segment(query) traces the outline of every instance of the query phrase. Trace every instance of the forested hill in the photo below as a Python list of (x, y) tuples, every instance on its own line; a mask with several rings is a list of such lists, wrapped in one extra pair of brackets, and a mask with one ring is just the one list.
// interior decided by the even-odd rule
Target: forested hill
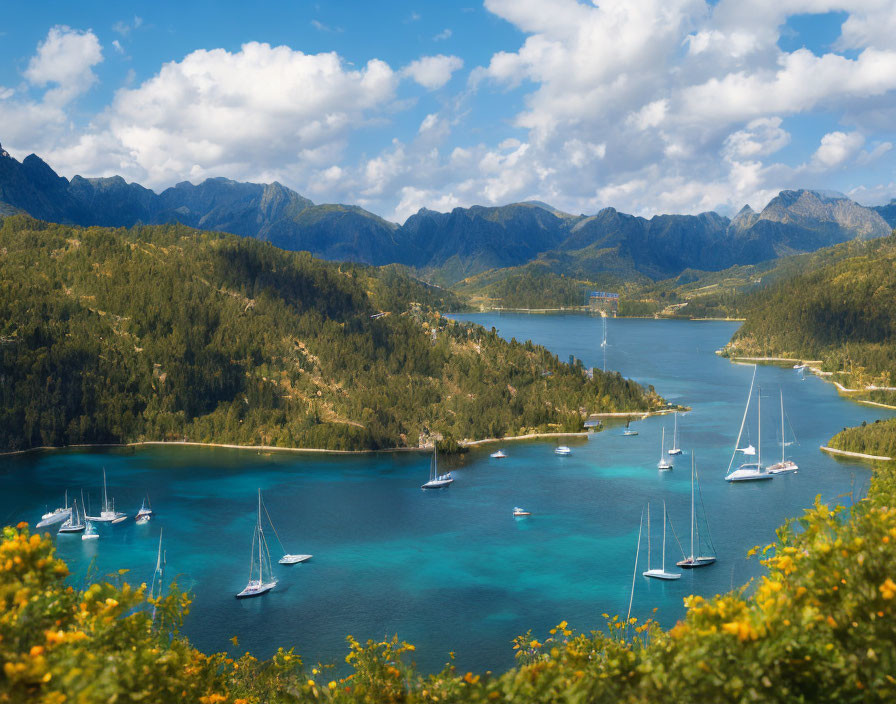
[(431, 433), (457, 439), (509, 434), (532, 429), (579, 429), (582, 412), (647, 409), (661, 401), (618, 375), (598, 373), (589, 381), (580, 368), (562, 364), (544, 348), (504, 340), (480, 327), (452, 323), (434, 312), (457, 304), (452, 294), (416, 281), (395, 267), (377, 268), (317, 261), (306, 253), (287, 252), (256, 240), (198, 231), (179, 225), (108, 229), (49, 224), (20, 215), (5, 218), (0, 226), (0, 448), (10, 450), (41, 446), (154, 439), (348, 449), (414, 446)]
[(896, 386), (896, 233), (887, 238), (852, 246), (851, 256), (842, 259), (837, 257), (844, 245), (827, 252), (832, 261), (807, 272), (782, 279), (772, 286), (757, 290), (745, 300), (747, 319), (727, 348), (731, 355), (783, 356), (823, 360), (827, 371), (848, 371), (850, 385)]

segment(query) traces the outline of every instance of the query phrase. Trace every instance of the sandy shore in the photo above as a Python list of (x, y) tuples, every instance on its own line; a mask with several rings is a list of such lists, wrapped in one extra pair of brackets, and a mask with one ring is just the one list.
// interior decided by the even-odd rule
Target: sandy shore
[(821, 450), (830, 454), (863, 459), (882, 461), (891, 461), (892, 458), (884, 456), (878, 456), (842, 450), (825, 446), (820, 446)]
[(535, 433), (518, 436), (507, 436), (500, 438), (490, 438), (472, 441), (460, 441), (458, 444), (464, 447), (472, 447), (484, 444), (533, 439), (544, 438), (575, 437), (587, 437), (590, 433), (586, 431), (580, 432)]

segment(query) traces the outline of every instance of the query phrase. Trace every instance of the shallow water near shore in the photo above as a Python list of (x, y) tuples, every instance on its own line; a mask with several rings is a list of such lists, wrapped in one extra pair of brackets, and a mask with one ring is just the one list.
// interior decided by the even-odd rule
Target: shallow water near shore
[[(633, 423), (640, 435), (623, 438), (621, 422), (587, 438), (562, 440), (574, 449), (571, 457), (554, 456), (555, 439), (505, 444), (508, 459), (494, 460), (487, 455), (502, 445), (486, 445), (449, 462), (457, 482), (447, 491), (421, 492), (430, 464), (427, 454), (404, 453), (351, 456), (300, 455), (189, 447), (49, 452), (0, 459), (0, 521), (35, 523), (46, 508), (58, 505), (66, 488), (77, 498), (82, 487), (96, 510), (105, 466), (117, 508), (133, 515), (148, 492), (157, 516), (147, 525), (100, 526), (101, 539), (85, 544), (77, 535), (56, 537), (59, 554), (73, 568), (72, 585), (128, 568), (125, 579), (137, 583), (151, 579), (160, 527), (164, 529), (168, 577), (192, 591), (194, 599), (184, 632), (205, 651), (232, 649), (230, 637), (239, 636), (239, 651), (268, 657), (278, 646), (295, 647), (306, 663), (343, 661), (347, 634), (363, 640), (396, 634), (418, 646), (414, 657), (424, 670), (438, 670), (453, 650), (462, 670), (501, 669), (512, 664), (511, 638), (530, 629), (539, 637), (562, 619), (581, 631), (603, 626), (602, 612), (624, 614), (628, 604), (640, 516), (651, 501), (654, 567), (659, 563), (662, 504), (665, 500), (678, 539), (687, 547), (690, 459), (695, 451), (718, 563), (668, 583), (646, 580), (646, 536), (636, 579), (633, 614), (642, 618), (653, 614), (666, 626), (683, 615), (682, 597), (694, 593), (710, 596), (741, 585), (763, 568), (745, 555), (750, 546), (772, 542), (776, 527), (811, 505), (815, 497), (846, 503), (866, 492), (870, 474), (864, 465), (827, 456), (817, 449), (842, 427), (893, 415), (841, 399), (831, 385), (786, 367), (759, 367), (756, 383), (762, 385), (764, 458), (780, 457), (778, 391), (782, 387), (788, 415), (800, 444), (786, 448), (800, 466), (800, 473), (757, 484), (730, 485), (723, 481), (753, 369), (715, 356), (737, 327), (737, 322), (608, 320), (607, 366), (654, 387), (669, 400), (694, 409), (680, 417), (681, 448), (672, 473), (657, 472), (662, 427), (671, 436), (672, 417), (655, 417)], [(502, 336), (543, 343), (564, 359), (573, 354), (589, 366), (602, 366), (601, 320), (587, 315), (503, 314), (454, 316), (497, 328)], [(238, 601), (233, 596), (246, 584), (256, 490), (259, 486), (287, 551), (315, 555), (309, 563), (274, 567), (279, 586), (265, 597)], [(682, 554), (671, 530), (667, 542), (667, 570)], [(534, 513), (516, 520), (510, 513), (519, 504)], [(282, 552), (271, 530), (267, 535), (275, 560)], [(750, 441), (758, 441), (753, 415)]]

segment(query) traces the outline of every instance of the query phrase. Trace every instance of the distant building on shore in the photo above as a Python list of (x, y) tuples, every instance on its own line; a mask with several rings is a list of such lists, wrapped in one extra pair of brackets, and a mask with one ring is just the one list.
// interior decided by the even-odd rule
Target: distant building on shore
[(591, 291), (589, 298), (589, 308), (593, 311), (597, 311), (611, 315), (615, 317), (618, 311), (619, 293)]

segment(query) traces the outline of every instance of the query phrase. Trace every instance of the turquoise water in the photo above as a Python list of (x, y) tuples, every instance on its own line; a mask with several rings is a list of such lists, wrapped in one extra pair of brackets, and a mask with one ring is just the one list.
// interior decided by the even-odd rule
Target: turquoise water
[[(38, 520), (46, 505), (56, 506), (64, 489), (90, 491), (93, 509), (98, 503), (103, 466), (118, 509), (134, 513), (147, 491), (157, 515), (148, 526), (102, 526), (100, 540), (84, 544), (77, 535), (57, 537), (58, 551), (74, 570), (73, 584), (127, 568), (131, 582), (151, 579), (159, 529), (164, 526), (168, 576), (194, 592), (194, 602), (184, 630), (200, 649), (225, 651), (236, 634), (243, 649), (265, 657), (280, 645), (294, 646), (307, 662), (342, 662), (345, 635), (377, 639), (395, 633), (417, 645), (417, 662), (425, 669), (438, 669), (453, 650), (462, 669), (497, 669), (512, 664), (511, 638), (531, 628), (540, 636), (563, 618), (582, 631), (602, 626), (601, 612), (624, 613), (627, 608), (640, 514), (648, 500), (658, 518), (664, 499), (679, 537), (685, 543), (688, 517), (690, 453), (695, 450), (719, 563), (666, 584), (637, 577), (633, 613), (644, 618), (656, 607), (659, 620), (668, 626), (683, 614), (682, 598), (690, 593), (712, 595), (742, 584), (762, 568), (744, 557), (750, 547), (773, 540), (775, 527), (812, 504), (815, 496), (845, 502), (867, 490), (869, 472), (861, 466), (832, 459), (816, 449), (840, 428), (889, 414), (839, 399), (833, 387), (811, 376), (802, 381), (792, 369), (760, 367), (757, 377), (763, 388), (765, 450), (774, 455), (778, 387), (783, 388), (789, 416), (801, 444), (789, 448), (801, 471), (763, 484), (729, 485), (723, 481), (753, 368), (731, 364), (713, 354), (737, 328), (732, 323), (637, 320), (610, 320), (607, 368), (616, 368), (694, 410), (681, 418), (681, 446), (686, 450), (672, 473), (657, 473), (661, 428), (671, 434), (671, 419), (653, 418), (637, 423), (638, 437), (621, 437), (619, 425), (571, 444), (571, 457), (554, 456), (554, 442), (506, 443), (507, 460), (491, 460), (484, 449), (454, 461), (455, 485), (443, 492), (422, 492), (419, 487), (428, 473), (429, 456), (415, 453), (331, 457), (198, 448), (97, 452), (73, 451), (0, 458), (0, 521)], [(589, 365), (602, 363), (600, 320), (586, 316), (465, 315), (510, 337), (545, 343), (565, 360), (572, 353)], [(237, 601), (233, 595), (245, 585), (258, 486), (288, 551), (315, 555), (309, 563), (287, 567), (275, 565), (279, 586), (264, 598)], [(514, 520), (510, 511), (518, 504), (534, 512), (532, 517)], [(669, 535), (668, 563), (680, 558), (678, 546)], [(660, 522), (654, 521), (654, 555), (659, 554)], [(275, 536), (268, 534), (275, 558), (280, 555)]]

